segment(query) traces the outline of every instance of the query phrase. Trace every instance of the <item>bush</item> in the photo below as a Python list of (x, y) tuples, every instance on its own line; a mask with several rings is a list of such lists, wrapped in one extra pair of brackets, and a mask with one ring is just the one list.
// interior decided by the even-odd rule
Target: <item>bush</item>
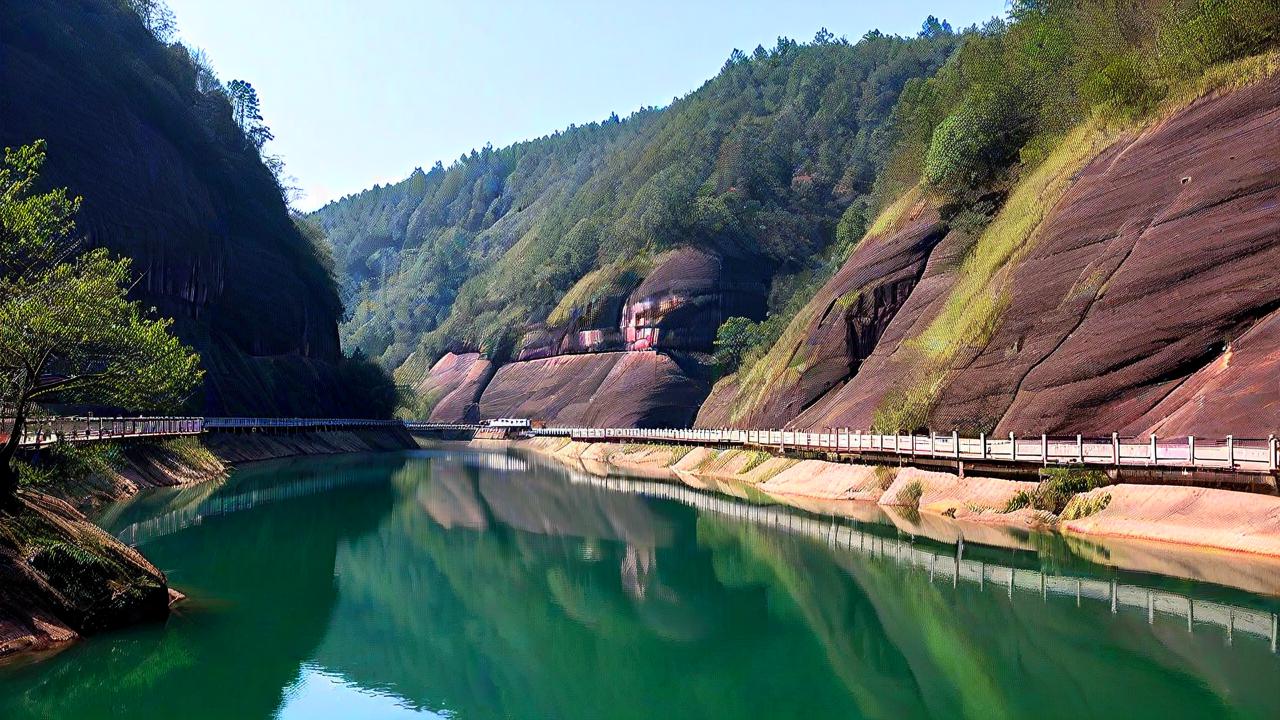
[(1016, 156), (1026, 137), (1025, 122), (1021, 119), (1017, 101), (1008, 93), (981, 89), (970, 93), (962, 103), (935, 128), (924, 162), (924, 180), (930, 187), (951, 197), (960, 197), (987, 186)]
[[(1083, 516), (1066, 517), (1067, 507), (1076, 505), (1075, 500), (1077, 495), (1110, 484), (1110, 478), (1103, 471), (1078, 468), (1046, 468), (1041, 473), (1041, 479), (1036, 488), (1031, 491), (1020, 491), (1010, 498), (1005, 507), (1004, 512), (1012, 512), (1028, 507), (1062, 516), (1066, 519), (1072, 519)], [(1103, 508), (1110, 499), (1108, 494), (1105, 501), (1093, 501), (1088, 507), (1101, 502), (1101, 506), (1084, 513), (1089, 514)], [(1081, 512), (1087, 509), (1084, 504), (1073, 508), (1073, 512)]]

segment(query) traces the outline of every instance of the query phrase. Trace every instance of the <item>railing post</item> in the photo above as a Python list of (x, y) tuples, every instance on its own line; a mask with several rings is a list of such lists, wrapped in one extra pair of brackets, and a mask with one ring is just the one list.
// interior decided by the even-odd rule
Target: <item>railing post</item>
[(1120, 464), (1120, 457), (1118, 433), (1114, 432), (1111, 434), (1113, 455), (1112, 456), (1113, 464), (1118, 467)]
[(986, 433), (982, 432), (979, 437), (981, 446), (980, 453), (981, 459), (986, 460), (988, 456)]
[(1269, 469), (1273, 472), (1277, 470), (1277, 438), (1273, 433), (1269, 438), (1268, 444), (1269, 448), (1269, 461), (1268, 459)]
[(1042, 433), (1041, 444), (1041, 453), (1043, 466), (1048, 466), (1048, 451), (1047, 434)]
[(952, 436), (954, 457), (959, 460), (961, 456), (959, 440), (958, 430), (953, 430)]
[(1011, 447), (1010, 452), (1010, 460), (1015, 463), (1017, 459), (1017, 449), (1015, 433), (1011, 431), (1009, 434), (1010, 443)]
[(1227, 435), (1227, 456), (1228, 468), (1230, 469), (1235, 467), (1234, 456), (1234, 440), (1233, 435)]
[(1082, 435), (1077, 433), (1077, 459), (1080, 464), (1083, 465), (1085, 461)]
[(1158, 464), (1158, 453), (1157, 436), (1153, 432), (1150, 437), (1150, 461), (1153, 466)]

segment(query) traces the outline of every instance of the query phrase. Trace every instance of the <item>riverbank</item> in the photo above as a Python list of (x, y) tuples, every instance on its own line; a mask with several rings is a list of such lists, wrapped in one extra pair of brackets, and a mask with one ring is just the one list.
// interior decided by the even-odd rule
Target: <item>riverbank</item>
[(164, 619), (171, 601), (178, 596), (170, 591), (165, 575), (138, 553), (109, 535), (64, 501), (38, 493), (22, 493), (12, 508), (0, 511), (0, 659), (17, 654), (52, 650), (81, 636), (138, 623)]
[(236, 466), (290, 457), (413, 449), (416, 445), (406, 429), (388, 428), (292, 433), (226, 433), (115, 445), (73, 465), (84, 472), (61, 474), (35, 491), (22, 491), (15, 508), (0, 512), (0, 662), (13, 656), (54, 650), (80, 637), (141, 622), (164, 620), (171, 600), (181, 596), (169, 588), (166, 576), (143, 556), (98, 528), (85, 514), (149, 488), (188, 486), (221, 480)]
[(279, 433), (256, 432), (234, 433), (212, 433), (201, 436), (116, 444), (91, 463), (79, 463), (87, 467), (81, 472), (63, 472), (52, 482), (41, 487), (41, 491), (65, 501), (85, 513), (91, 513), (104, 505), (126, 499), (145, 489), (185, 486), (223, 479), (233, 467), (251, 463), (298, 456), (390, 451), (416, 448), (412, 436), (402, 427)]
[(700, 489), (746, 498), (755, 492), (784, 505), (865, 521), (891, 523), (904, 532), (946, 543), (965, 542), (1027, 550), (1035, 549), (1038, 538), (1050, 533), (1062, 536), (1075, 554), (1102, 564), (1225, 585), (1275, 595), (1280, 593), (1280, 498), (1216, 489), (1180, 486), (1110, 484), (1056, 499), (1058, 512), (1033, 507), (1061, 486), (896, 467), (861, 465), (780, 457), (761, 452), (650, 444), (583, 443), (561, 438), (538, 438), (510, 443), (511, 447), (541, 455), (596, 475), (619, 474), (678, 482)]

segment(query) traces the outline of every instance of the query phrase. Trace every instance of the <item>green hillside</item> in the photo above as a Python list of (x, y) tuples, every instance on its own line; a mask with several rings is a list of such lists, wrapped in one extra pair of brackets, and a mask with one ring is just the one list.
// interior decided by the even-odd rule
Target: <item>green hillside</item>
[[(906, 82), (936, 72), (954, 50), (960, 38), (935, 20), (917, 39), (871, 33), (854, 44), (823, 31), (808, 45), (781, 38), (773, 50), (735, 51), (715, 78), (664, 109), (649, 108), (500, 149), (485, 148), (390, 186), (379, 187), (331, 204), (313, 215), (333, 240), (352, 315), (343, 332), (349, 343), (395, 369), (414, 353), (414, 375), (447, 348), (474, 349), (505, 360), (525, 328), (546, 320), (580, 279), (599, 270), (574, 293), (583, 301), (612, 279), (645, 267), (649, 258), (676, 245), (693, 245), (762, 262), (777, 277), (803, 275), (818, 266), (835, 243), (842, 216), (845, 242), (857, 240), (874, 199), (872, 187), (895, 142), (888, 120)], [(780, 306), (793, 283), (776, 283), (774, 305)]]

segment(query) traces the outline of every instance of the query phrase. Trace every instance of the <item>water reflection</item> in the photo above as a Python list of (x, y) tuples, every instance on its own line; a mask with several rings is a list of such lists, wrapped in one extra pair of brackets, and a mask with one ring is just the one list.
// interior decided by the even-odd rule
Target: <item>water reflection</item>
[(0, 672), (0, 717), (92, 717), (181, 713), (183, 717), (298, 717), (626, 718), (857, 717), (875, 718), (1124, 717), (1280, 717), (1280, 658), (1273, 651), (1276, 603), (1260, 596), (1108, 570), (1046, 551), (1014, 552), (915, 541), (893, 529), (703, 494), (670, 484), (576, 474), (517, 456), (424, 452), (412, 455), (310, 460), (255, 467), (217, 488), (160, 494), (112, 511), (110, 529), (136, 540), (195, 601), (166, 625), (95, 639), (37, 666)]

